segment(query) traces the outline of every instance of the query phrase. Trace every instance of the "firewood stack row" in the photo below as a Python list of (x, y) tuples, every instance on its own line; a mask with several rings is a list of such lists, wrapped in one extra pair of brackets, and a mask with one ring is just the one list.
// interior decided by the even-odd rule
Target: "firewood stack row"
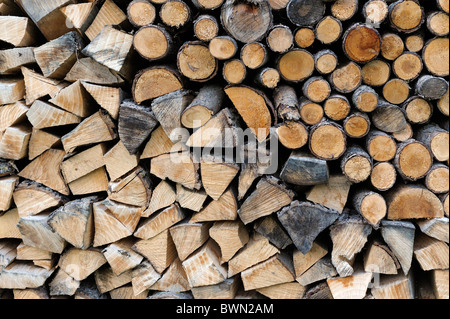
[(0, 0), (0, 297), (4, 298), (223, 299), (256, 298), (291, 299), (449, 299), (449, 0), (441, 0), (95, 0)]

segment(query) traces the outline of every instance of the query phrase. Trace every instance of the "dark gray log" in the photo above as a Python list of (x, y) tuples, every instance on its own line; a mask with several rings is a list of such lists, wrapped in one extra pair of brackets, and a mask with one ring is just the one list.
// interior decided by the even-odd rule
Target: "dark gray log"
[(400, 131), (406, 128), (407, 124), (407, 121), (403, 112), (401, 108), (395, 105), (388, 103), (384, 101), (380, 101), (378, 106), (372, 113), (372, 122), (375, 127), (380, 130), (388, 133), (392, 133)]
[(284, 249), (288, 246), (292, 244), (292, 240), (283, 228), (277, 219), (272, 215), (271, 215), (257, 221), (254, 225), (254, 230), (268, 239), (270, 243), (271, 243), (279, 249)]
[(158, 122), (149, 108), (144, 106), (138, 105), (131, 100), (124, 100), (119, 109), (119, 118), (118, 129), (119, 137), (130, 154), (136, 154), (141, 146), (149, 136), (153, 130), (158, 124)]
[(327, 183), (329, 179), (329, 169), (326, 161), (317, 158), (309, 154), (299, 151), (294, 151), (286, 162), (280, 174), (280, 178), (285, 182), (297, 185), (315, 185), (325, 183)]
[(290, 206), (284, 208), (280, 211), (277, 214), (279, 220), (290, 236), (296, 248), (304, 254), (308, 253), (312, 247), (314, 241), (320, 233), (334, 223), (339, 216), (338, 212), (334, 210), (328, 209), (320, 205), (306, 202), (293, 201)]
[(444, 96), (447, 92), (449, 88), (449, 83), (443, 78), (429, 75), (425, 75), (420, 77), (417, 81), (416, 88), (416, 94), (417, 94), (427, 100), (437, 100)]
[(286, 8), (287, 15), (290, 21), (297, 26), (313, 26), (322, 19), (325, 13), (326, 8), (325, 4), (321, 1), (313, 0), (291, 0)]

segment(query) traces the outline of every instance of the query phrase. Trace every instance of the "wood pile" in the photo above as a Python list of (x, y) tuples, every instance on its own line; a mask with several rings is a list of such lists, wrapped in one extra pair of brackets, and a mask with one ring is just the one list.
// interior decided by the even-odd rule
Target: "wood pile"
[(253, 298), (292, 299), (449, 299), (449, 0), (87, 0), (0, 0), (0, 297), (20, 299), (74, 298), (79, 299), (230, 299)]

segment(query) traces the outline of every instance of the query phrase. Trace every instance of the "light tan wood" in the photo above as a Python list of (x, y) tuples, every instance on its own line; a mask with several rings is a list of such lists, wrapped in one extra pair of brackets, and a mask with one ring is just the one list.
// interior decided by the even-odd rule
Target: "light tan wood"
[(204, 244), (209, 238), (209, 229), (213, 226), (209, 223), (194, 223), (191, 222), (187, 223), (181, 223), (170, 228), (170, 234), (176, 248), (178, 256), (182, 262), (198, 248)]
[(233, 59), (224, 63), (223, 72), (223, 76), (226, 81), (230, 84), (241, 84), (244, 80), (247, 74), (246, 66), (245, 65), (241, 60), (237, 59)]
[(15, 176), (11, 176), (9, 177), (4, 177), (0, 178), (0, 211), (6, 211), (10, 209), (12, 203), (13, 193), (19, 181), (19, 177)]
[[(95, 282), (98, 289), (100, 293), (105, 294), (103, 293), (109, 292), (117, 288), (125, 285), (130, 283), (132, 279), (132, 271), (128, 271), (118, 276), (114, 274), (114, 273), (110, 267), (103, 267), (94, 273)], [(132, 292), (132, 290), (129, 291)]]
[(397, 174), (394, 166), (389, 162), (381, 162), (374, 164), (370, 178), (371, 183), (377, 190), (384, 191), (391, 189), (395, 183), (397, 178)]
[(333, 248), (331, 256), (331, 260), (336, 269), (336, 270), (341, 277), (351, 276), (355, 271), (354, 267), (355, 267), (354, 263), (356, 255), (360, 252), (366, 243), (370, 234), (372, 231), (372, 226), (365, 221), (362, 216), (356, 215), (349, 215), (344, 213), (339, 218), (330, 228), (330, 234), (333, 244)]
[(286, 53), (281, 56), (278, 62), (278, 69), (281, 75), (285, 80), (294, 82), (298, 82), (303, 80), (311, 76), (314, 70), (315, 65), (313, 56), (308, 51), (301, 49), (294, 49)]
[(118, 220), (108, 209), (108, 207), (101, 202), (97, 202), (93, 204), (94, 225), (95, 233), (93, 244), (94, 247), (97, 247), (112, 243), (116, 241), (129, 236), (132, 235), (132, 231), (131, 231)]
[(293, 194), (282, 182), (275, 178), (274, 177), (261, 179), (257, 184), (256, 189), (243, 203), (238, 213), (241, 220), (246, 224), (250, 223), (258, 218), (269, 215), (272, 213), (277, 211), (291, 202), (293, 198)]
[(193, 287), (191, 291), (195, 299), (235, 299), (237, 293), (240, 286), (240, 281), (239, 277), (227, 278), (224, 282), (214, 285), (198, 287)]
[(17, 227), (20, 217), (16, 208), (14, 208), (4, 213), (0, 216), (0, 238), (14, 238), (21, 239), (22, 237), (21, 233)]
[(280, 254), (276, 254), (276, 255), (254, 266), (243, 271), (241, 274), (242, 281), (244, 286), (244, 290), (248, 291), (249, 290), (262, 288), (275, 285), (294, 281), (294, 271), (291, 258), (290, 260), (286, 255)]
[(202, 158), (202, 161), (200, 165), (200, 172), (203, 186), (207, 194), (215, 200), (218, 200), (226, 190), (239, 171), (239, 166), (235, 164), (231, 163), (222, 162), (221, 160), (213, 158)]
[(108, 141), (112, 140), (116, 138), (116, 132), (114, 131), (115, 125), (109, 116), (105, 112), (99, 111), (84, 120), (75, 128), (61, 138), (64, 149), (69, 153), (73, 151), (78, 147), (86, 145)]
[(110, 0), (106, 0), (100, 9), (94, 20), (90, 25), (85, 32), (86, 36), (92, 41), (102, 30), (104, 26), (109, 25), (119, 25), (124, 23), (127, 19), (126, 15), (114, 2)]
[(309, 147), (312, 153), (321, 159), (328, 160), (336, 159), (342, 156), (346, 150), (347, 139), (345, 134), (341, 126), (333, 122), (322, 121), (311, 128), (310, 133), (309, 143)]
[(294, 40), (298, 47), (303, 48), (307, 48), (311, 46), (314, 42), (315, 40), (315, 35), (314, 31), (310, 28), (304, 27), (305, 28), (300, 28), (295, 32), (294, 36)]
[(232, 58), (236, 54), (238, 50), (238, 46), (236, 41), (232, 37), (226, 36), (217, 36), (210, 40), (209, 44), (209, 48), (211, 55), (217, 59), (222, 60), (226, 60)]
[(69, 193), (68, 187), (63, 179), (59, 169), (65, 155), (65, 152), (61, 150), (50, 149), (38, 157), (24, 168), (18, 175), (25, 178), (32, 180), (45, 185), (62, 194), (66, 195), (70, 194)]
[(449, 297), (449, 284), (448, 286), (449, 271), (447, 270), (433, 270), (432, 273), (432, 283), (434, 294), (437, 299), (448, 299)]
[(396, 276), (385, 276), (381, 278), (379, 286), (371, 288), (371, 292), (375, 299), (414, 299), (415, 294), (412, 279), (410, 276), (406, 276), (401, 274)]
[(438, 37), (427, 42), (424, 47), (422, 55), (423, 61), (428, 71), (433, 74), (437, 76), (449, 76), (449, 66), (447, 50), (449, 46), (449, 42), (448, 37)]
[(77, 81), (63, 89), (53, 98), (48, 101), (52, 103), (63, 109), (80, 117), (86, 117), (92, 113), (92, 103), (86, 91), (82, 85), (80, 81)]
[(156, 186), (152, 193), (151, 199), (148, 208), (143, 212), (142, 217), (148, 217), (150, 216), (159, 210), (167, 207), (173, 204), (177, 199), (177, 194), (174, 188), (167, 182), (163, 180)]
[(65, 247), (67, 243), (63, 238), (53, 231), (51, 227), (48, 225), (49, 213), (45, 213), (35, 216), (21, 217), (17, 225), (18, 228), (22, 236), (23, 243), (27, 245), (49, 251), (54, 253), (61, 254)]
[(83, 176), (78, 179), (68, 183), (68, 187), (73, 195), (83, 195), (106, 191), (108, 188), (108, 179), (106, 171), (104, 167), (101, 167)]
[(295, 281), (290, 283), (285, 283), (271, 286), (262, 288), (255, 290), (263, 295), (271, 299), (302, 299), (306, 291), (306, 287), (301, 285)]
[(126, 238), (113, 243), (112, 243), (102, 250), (102, 253), (113, 271), (117, 275), (121, 274), (136, 267), (143, 261), (144, 257), (137, 253), (131, 249), (135, 242), (134, 238)]
[(102, 159), (98, 159), (98, 163), (104, 163), (110, 179), (112, 181), (114, 181), (132, 170), (138, 166), (139, 159), (139, 155), (133, 155), (129, 154), (122, 141), (120, 141), (106, 152), (102, 153)]
[(184, 152), (180, 153), (174, 154), (164, 154), (151, 159), (151, 168), (150, 173), (162, 179), (168, 179), (181, 184), (190, 189), (199, 189), (201, 185), (200, 182), (198, 172), (198, 164), (193, 162), (191, 155)]
[(32, 70), (22, 66), (21, 70), (24, 77), (26, 93), (26, 104), (30, 105), (36, 100), (47, 95), (53, 97), (63, 88), (67, 86), (67, 84), (63, 82), (56, 80), (45, 78), (42, 74), (37, 73)]
[(32, 181), (23, 181), (15, 189), (13, 195), (14, 202), (17, 207), (18, 213), (21, 217), (32, 215), (35, 215), (47, 209), (58, 206), (64, 203), (66, 199), (62, 195), (43, 185)]
[(51, 127), (61, 126), (80, 123), (81, 119), (75, 115), (55, 107), (50, 104), (38, 100), (33, 103), (27, 115), (28, 119), (35, 129), (41, 129)]
[(357, 1), (353, 0), (336, 0), (331, 6), (331, 12), (333, 16), (341, 21), (346, 21), (353, 17), (356, 13), (358, 9), (358, 5)]
[(142, 299), (146, 299), (148, 295), (148, 291), (145, 291), (135, 295), (134, 292), (132, 285), (129, 284), (131, 283), (127, 283), (126, 285), (121, 287), (115, 288), (112, 290), (108, 292), (111, 299), (117, 299), (121, 300), (126, 299), (134, 299), (138, 300)]
[(338, 92), (343, 93), (347, 93), (352, 92), (358, 88), (362, 81), (362, 71), (360, 66), (353, 62), (351, 62), (338, 68), (331, 74), (330, 79), (330, 83)]
[(9, 240), (5, 241), (0, 242), (0, 266), (3, 268), (7, 267), (10, 264), (16, 259), (17, 255), (17, 250), (18, 244), (13, 240)]
[(177, 65), (180, 72), (192, 81), (204, 82), (214, 77), (218, 70), (218, 61), (211, 53), (208, 47), (201, 42), (187, 42), (179, 49), (177, 57)]
[(156, 272), (151, 263), (147, 261), (144, 261), (134, 269), (132, 273), (132, 284), (134, 296), (137, 296), (145, 292), (156, 282), (162, 277), (158, 272)]
[(202, 41), (209, 41), (211, 40), (218, 35), (219, 31), (219, 26), (217, 21), (215, 17), (209, 15), (203, 14), (205, 15), (200, 15), (194, 22), (194, 33), (197, 38)]
[(191, 190), (177, 183), (176, 188), (176, 199), (180, 206), (187, 209), (191, 210), (195, 212), (199, 212), (203, 207), (208, 195), (206, 193), (204, 190)]
[(149, 239), (157, 235), (163, 231), (169, 228), (180, 221), (184, 219), (185, 216), (179, 205), (175, 203), (156, 215), (145, 220), (139, 225), (134, 234), (135, 237), (143, 239)]
[(145, 146), (140, 157), (140, 159), (152, 158), (161, 155), (184, 150), (185, 146), (181, 143), (175, 143), (171, 141), (165, 132), (162, 126), (158, 126), (151, 134), (149, 140)]
[(85, 82), (81, 82), (83, 86), (86, 90), (93, 98), (103, 109), (107, 110), (113, 119), (117, 119), (119, 112), (119, 107), (123, 99), (124, 92), (121, 88), (117, 88), (93, 84)]
[(191, 135), (185, 143), (189, 147), (212, 147), (216, 146), (221, 147), (230, 147), (235, 146), (236, 141), (233, 130), (236, 126), (235, 121), (235, 116), (231, 112), (229, 108), (224, 108)]
[(190, 222), (219, 221), (220, 220), (234, 220), (237, 218), (238, 210), (238, 205), (236, 195), (234, 189), (229, 189), (224, 192), (224, 194), (217, 200), (212, 201), (197, 213), (194, 214), (190, 220)]
[(306, 286), (313, 284), (319, 281), (337, 276), (337, 272), (331, 262), (330, 258), (322, 258), (313, 265), (301, 275), (296, 278), (296, 279), (301, 285)]
[(10, 79), (4, 79), (0, 80), (0, 87), (1, 91), (0, 98), (0, 105), (15, 103), (24, 98), (25, 92), (25, 83), (23, 79), (17, 78), (12, 78)]
[(191, 287), (196, 287), (212, 285), (220, 283), (227, 279), (227, 270), (226, 266), (220, 264), (219, 257), (220, 259), (220, 250), (216, 243), (211, 239), (207, 243), (181, 263), (186, 273), (188, 281)]
[[(99, 63), (118, 73), (126, 79), (132, 79), (132, 66), (130, 61), (133, 53), (132, 46), (133, 36), (125, 32), (126, 31), (117, 30), (112, 26), (105, 26), (101, 31), (82, 51), (83, 55), (90, 57)], [(105, 54), (105, 47), (108, 47), (107, 54)]]
[(410, 0), (406, 1), (401, 1), (395, 4), (390, 8), (389, 15), (389, 19), (391, 23), (391, 26), (399, 31), (402, 31), (408, 33), (416, 31), (425, 20), (424, 15), (424, 9), (415, 1)]
[(63, 79), (74, 64), (80, 51), (84, 47), (84, 43), (81, 37), (78, 33), (73, 31), (65, 34), (34, 49), (34, 54), (37, 62), (44, 76), (57, 79)]
[(80, 281), (85, 279), (96, 271), (102, 266), (108, 262), (103, 255), (99, 250), (95, 249), (89, 249), (85, 250), (77, 248), (69, 248), (61, 257), (57, 265), (65, 272), (69, 275), (76, 280)]
[(35, 266), (25, 262), (16, 261), (7, 267), (2, 269), (0, 279), (0, 286), (1, 286), (7, 289), (18, 289), (37, 288), (43, 285), (47, 279), (51, 276), (54, 270), (47, 270), (43, 268)]
[(37, 31), (35, 27), (30, 19), (26, 17), (12, 16), (6, 15), (8, 16), (0, 16), (0, 29), (2, 30), (0, 33), (0, 38), (1, 40), (11, 44), (16, 47), (22, 47), (31, 46), (36, 43), (36, 39)]
[[(308, 100), (304, 100), (299, 107), (300, 115), (301, 118), (304, 123), (308, 125), (313, 125), (317, 124), (322, 120), (324, 115), (324, 111), (321, 105)], [(325, 90), (325, 95), (327, 94)]]
[(157, 272), (161, 274), (169, 267), (173, 267), (173, 264), (177, 258), (178, 260), (176, 247), (172, 238), (171, 234), (169, 233), (169, 229), (163, 231), (158, 235), (146, 240), (138, 240), (132, 248), (134, 250), (141, 255), (148, 259)]
[(176, 91), (182, 88), (182, 83), (180, 78), (176, 71), (174, 71), (169, 68), (161, 66), (156, 66), (141, 71), (137, 74), (133, 83), (133, 95), (135, 102), (139, 104), (147, 100), (155, 98), (171, 92)]
[(83, 249), (87, 249), (92, 245), (94, 234), (94, 223), (92, 211), (92, 204), (98, 197), (87, 197), (81, 199), (72, 201), (53, 211), (49, 217), (48, 223), (50, 227), (70, 244), (77, 248)]
[(93, 21), (95, 17), (98, 13), (98, 9), (93, 2), (88, 2), (86, 3), (82, 3), (70, 4), (64, 7), (60, 8), (61, 11), (67, 19), (66, 22), (67, 25), (71, 24), (75, 28), (81, 33), (84, 33), (89, 26)]
[(176, 0), (174, 1), (170, 1), (166, 2), (161, 6), (160, 10), (159, 15), (163, 23), (171, 27), (179, 28), (186, 24), (190, 19), (191, 12), (189, 6), (184, 2), (180, 0)]
[(146, 0), (138, 0), (136, 1), (131, 1), (127, 8), (127, 15), (130, 22), (136, 27), (142, 27), (151, 24), (155, 21), (157, 14), (155, 6), (150, 2)]
[(389, 249), (387, 246), (374, 241), (370, 245), (368, 249), (364, 255), (364, 270), (367, 272), (375, 273), (379, 274), (396, 275), (401, 267), (395, 256)]
[[(387, 200), (388, 204), (388, 218), (391, 219), (422, 218), (426, 218), (443, 217), (443, 208), (437, 196), (423, 187), (410, 185), (410, 186), (399, 187), (394, 189)], [(411, 205), (410, 208), (415, 207), (414, 211), (408, 211), (408, 206)]]
[(272, 28), (267, 35), (266, 39), (268, 47), (274, 52), (278, 53), (282, 53), (286, 52), (292, 48), (294, 43), (294, 37), (290, 28), (286, 26), (282, 25), (278, 25), (273, 27)]
[(161, 291), (178, 293), (187, 291), (191, 289), (186, 273), (179, 259), (177, 257), (171, 264), (167, 270), (162, 276), (161, 279), (156, 282), (151, 288), (153, 290)]
[(75, 82), (79, 80), (101, 85), (120, 85), (124, 83), (124, 79), (114, 71), (103, 65), (93, 59), (89, 57), (79, 58), (72, 68), (65, 77), (65, 81), (71, 82)]
[(108, 189), (108, 198), (114, 201), (125, 204), (144, 208), (148, 207), (152, 192), (150, 188), (151, 184), (150, 177), (146, 170), (139, 166), (122, 178), (110, 183)]
[(270, 126), (271, 128), (272, 119), (271, 110), (273, 107), (263, 92), (251, 88), (246, 86), (231, 86), (225, 88), (225, 92), (244, 120), (247, 125), (252, 131), (260, 142), (266, 139), (269, 134)]
[(376, 59), (366, 64), (362, 68), (362, 74), (363, 82), (368, 85), (373, 86), (381, 86), (385, 84), (389, 80), (391, 72), (390, 64), (380, 59)]
[(449, 234), (448, 223), (449, 221), (447, 217), (440, 218), (435, 218), (428, 220), (420, 220), (416, 222), (422, 232), (430, 237), (432, 237), (447, 243), (449, 242)]
[(405, 45), (408, 51), (414, 52), (418, 53), (417, 52), (421, 51), (425, 43), (424, 42), (424, 38), (419, 34), (415, 34), (408, 36), (405, 40)]
[[(60, 269), (56, 269), (56, 275), (53, 276), (52, 280), (48, 283), (50, 295), (53, 296), (70, 296), (74, 295), (80, 284), (80, 282), (75, 280), (63, 271)], [(35, 265), (41, 267), (46, 268), (42, 266), (42, 262), (38, 262), (40, 263), (35, 263)]]
[(28, 145), (28, 160), (32, 160), (46, 151), (52, 148), (56, 148), (56, 145), (60, 143), (60, 137), (49, 133), (43, 130), (33, 128), (33, 129)]
[(16, 259), (19, 260), (47, 260), (52, 258), (53, 253), (34, 247), (25, 245), (23, 242), (18, 245), (16, 249), (17, 253)]
[[(348, 196), (350, 189), (351, 184), (348, 180), (344, 175), (332, 175), (329, 179), (328, 183), (314, 186), (306, 195), (307, 200), (317, 203), (329, 208), (334, 209), (341, 213), (342, 213), (347, 201)], [(334, 196), (330, 196), (331, 193)]]
[(404, 50), (404, 43), (400, 36), (396, 34), (392, 33), (387, 33), (382, 36), (381, 50), (381, 54), (385, 59), (393, 61), (394, 60), (400, 56)]
[(325, 115), (332, 120), (337, 121), (345, 119), (349, 115), (351, 108), (350, 103), (346, 97), (340, 95), (332, 94), (324, 103), (324, 107), (323, 107)]
[(297, 250), (294, 251), (293, 256), (293, 261), (295, 272), (297, 282), (300, 276), (304, 273), (317, 262), (328, 253), (328, 249), (322, 244), (314, 242), (311, 249), (308, 253), (304, 254)]
[(394, 74), (399, 78), (406, 81), (411, 81), (417, 78), (420, 74), (423, 68), (423, 64), (422, 60), (419, 55), (411, 52), (406, 52), (401, 55), (397, 58), (395, 60), (392, 65)]
[(255, 265), (258, 263), (266, 260), (280, 252), (276, 247), (269, 243), (268, 239), (261, 235), (256, 232), (249, 240), (242, 250), (239, 251), (233, 258), (229, 260), (228, 265), (228, 277), (230, 278), (246, 269)]
[(419, 263), (421, 268), (424, 270), (441, 269), (448, 269), (449, 265), (449, 248), (448, 244), (436, 239), (423, 234), (421, 234), (415, 239), (414, 246), (414, 256)]
[(334, 299), (363, 299), (366, 295), (367, 290), (370, 282), (372, 278), (372, 273), (366, 272), (359, 272), (361, 273), (356, 273), (351, 276), (334, 278), (327, 279), (327, 283), (329, 287)]
[(215, 222), (213, 226), (209, 230), (210, 237), (219, 245), (220, 249), (220, 260), (221, 264), (227, 262), (234, 256), (237, 251), (243, 247), (247, 243), (249, 239), (249, 235), (247, 231), (242, 223), (238, 221), (223, 221), (221, 222)]

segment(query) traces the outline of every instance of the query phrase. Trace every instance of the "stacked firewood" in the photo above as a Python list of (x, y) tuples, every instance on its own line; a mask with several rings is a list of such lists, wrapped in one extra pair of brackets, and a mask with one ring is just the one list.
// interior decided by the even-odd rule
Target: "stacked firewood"
[(291, 299), (449, 299), (449, 0), (71, 0), (0, 0), (0, 297), (4, 298), (223, 299), (256, 298)]

